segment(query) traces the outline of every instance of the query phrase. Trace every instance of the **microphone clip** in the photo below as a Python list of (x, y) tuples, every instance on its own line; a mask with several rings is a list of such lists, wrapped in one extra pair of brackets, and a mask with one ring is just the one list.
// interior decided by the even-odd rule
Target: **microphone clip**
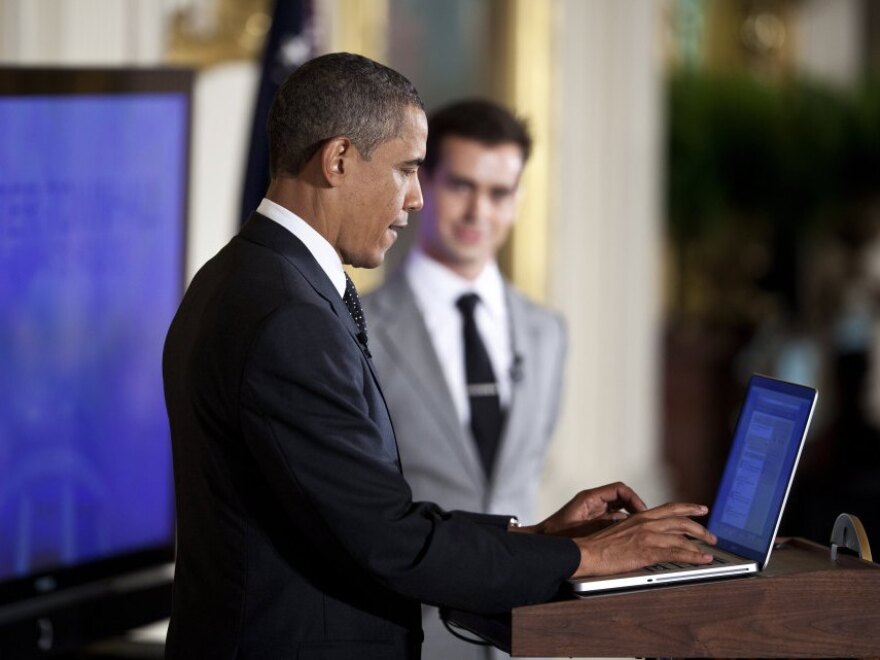
[(368, 358), (372, 358), (371, 353), (368, 348), (368, 341), (367, 336), (365, 331), (360, 331), (355, 335), (364, 352)]
[(521, 355), (518, 354), (514, 355), (512, 364), (510, 368), (510, 377), (512, 382), (515, 383), (521, 382), (524, 376), (523, 369), (523, 363), (524, 361)]

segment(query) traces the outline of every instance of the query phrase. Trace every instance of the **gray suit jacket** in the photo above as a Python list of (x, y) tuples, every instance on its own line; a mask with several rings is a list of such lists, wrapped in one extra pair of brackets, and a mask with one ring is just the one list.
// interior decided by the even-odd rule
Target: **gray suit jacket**
[[(403, 272), (398, 272), (382, 287), (363, 299), (373, 360), (395, 428), (404, 474), (416, 500), (437, 501), (442, 507), (518, 516), (522, 522), (534, 522), (535, 502), (540, 475), (559, 408), (566, 343), (565, 325), (561, 317), (528, 301), (508, 284), (506, 291), (514, 355), (519, 356), (520, 377), (514, 381), (493, 480), (486, 480), (470, 432), (461, 426), (449, 390), (414, 295)], [(467, 648), (448, 646), (457, 640), (441, 629), (434, 609), (425, 612), (423, 625), (426, 634), (423, 658), (462, 657)], [(472, 646), (473, 657), (486, 657)]]

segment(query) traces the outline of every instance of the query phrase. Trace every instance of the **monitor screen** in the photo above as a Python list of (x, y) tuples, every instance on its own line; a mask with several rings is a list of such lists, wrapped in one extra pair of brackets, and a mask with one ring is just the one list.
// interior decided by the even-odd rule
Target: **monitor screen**
[(784, 504), (804, 441), (816, 396), (815, 389), (753, 375), (738, 421), (731, 449), (708, 525), (709, 530), (718, 536), (720, 548), (764, 563), (776, 533)]
[(183, 72), (39, 71), (0, 69), (0, 365), (0, 589), (0, 604), (117, 570), (173, 557), (174, 515), (169, 432), (163, 397), (161, 359), (163, 339), (183, 289), (191, 77)]

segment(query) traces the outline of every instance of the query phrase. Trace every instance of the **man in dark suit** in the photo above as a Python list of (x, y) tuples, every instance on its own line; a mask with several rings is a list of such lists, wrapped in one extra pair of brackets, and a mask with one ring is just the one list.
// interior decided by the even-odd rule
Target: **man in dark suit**
[(705, 514), (705, 506), (672, 503), (648, 511), (635, 493), (621, 483), (583, 492), (542, 524), (516, 529), (508, 517), (445, 511), (430, 503), (414, 502), (401, 470), (392, 426), (370, 362), (367, 334), (356, 294), (341, 265), (379, 266), (409, 213), (423, 204), (416, 171), (425, 154), (426, 122), (419, 94), (402, 75), (360, 56), (333, 53), (304, 64), (280, 87), (268, 119), (272, 180), (266, 197), (241, 231), (194, 278), (169, 329), (163, 360), (166, 400), (171, 423), (178, 520), (178, 549), (172, 617), (166, 652), (169, 658), (418, 658), (421, 640), (419, 601), (489, 614), (551, 598), (562, 581), (574, 574), (606, 574), (665, 560), (709, 562), (686, 535), (712, 542), (707, 530), (685, 516)]

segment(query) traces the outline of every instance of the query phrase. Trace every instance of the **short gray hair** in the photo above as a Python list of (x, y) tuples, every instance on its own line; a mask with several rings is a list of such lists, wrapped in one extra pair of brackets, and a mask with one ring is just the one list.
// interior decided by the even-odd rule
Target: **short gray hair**
[(362, 56), (348, 53), (332, 53), (306, 62), (288, 77), (277, 92), (269, 112), (267, 125), (270, 156), (270, 171), (273, 178), (281, 174), (297, 175), (327, 140), (339, 136), (348, 137), (363, 157), (368, 159), (375, 148), (400, 133), (405, 107), (414, 106), (424, 110), (424, 105), (415, 88), (407, 78), (392, 69)]

